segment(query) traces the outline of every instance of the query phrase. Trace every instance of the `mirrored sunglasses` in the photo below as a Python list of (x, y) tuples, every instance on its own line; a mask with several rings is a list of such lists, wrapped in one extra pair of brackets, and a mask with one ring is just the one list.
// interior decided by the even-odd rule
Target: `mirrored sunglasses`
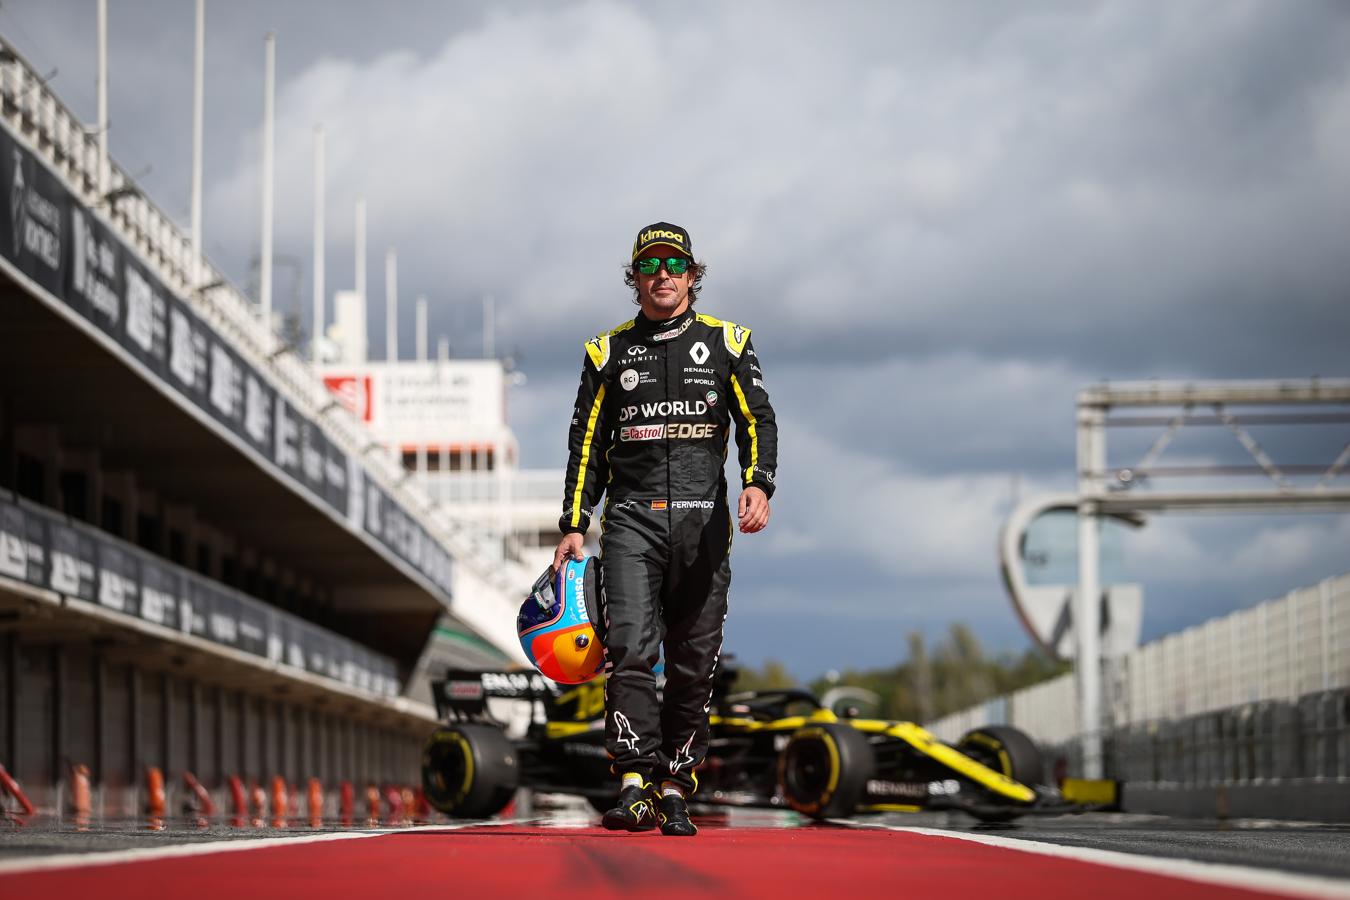
[(657, 273), (663, 266), (670, 275), (684, 275), (691, 261), (683, 257), (675, 257), (663, 259), (655, 257), (638, 259), (635, 265), (638, 271), (645, 275), (652, 275)]

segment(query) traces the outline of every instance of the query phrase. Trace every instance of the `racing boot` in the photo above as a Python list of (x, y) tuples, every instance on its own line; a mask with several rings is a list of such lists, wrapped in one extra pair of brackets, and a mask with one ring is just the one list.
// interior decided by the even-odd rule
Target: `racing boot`
[(634, 785), (629, 784), (621, 789), (616, 806), (602, 815), (602, 826), (609, 830), (624, 830), (632, 832), (647, 831), (657, 827), (656, 817), (651, 798), (652, 789), (650, 784)]
[(663, 835), (674, 836), (693, 836), (697, 834), (697, 827), (691, 822), (686, 802), (681, 794), (673, 792), (660, 794), (655, 801), (657, 818)]

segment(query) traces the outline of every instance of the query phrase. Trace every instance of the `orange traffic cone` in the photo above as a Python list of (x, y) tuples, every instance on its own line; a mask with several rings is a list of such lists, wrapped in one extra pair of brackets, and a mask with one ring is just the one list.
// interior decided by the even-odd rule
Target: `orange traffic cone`
[(324, 807), (323, 788), (318, 778), (309, 778), (307, 790), (307, 801), (310, 826), (316, 828), (321, 827)]
[(339, 810), (339, 817), (343, 826), (350, 826), (353, 820), (355, 799), (354, 787), (350, 781), (345, 780), (340, 783)]
[(147, 797), (145, 811), (149, 821), (149, 827), (154, 830), (162, 830), (164, 826), (164, 819), (166, 804), (166, 793), (163, 775), (159, 767), (149, 766), (146, 770)]
[(283, 777), (278, 775), (272, 779), (271, 792), (272, 810), (273, 814), (272, 827), (277, 828), (282, 828), (286, 827), (288, 808), (287, 786)]
[(378, 787), (373, 783), (369, 783), (366, 790), (366, 795), (368, 811), (368, 825), (375, 826), (379, 824), (380, 798)]
[(248, 815), (248, 802), (245, 788), (242, 781), (238, 775), (231, 775), (228, 782), (231, 798), (232, 810), (231, 825), (235, 827), (242, 827)]
[(73, 764), (70, 771), (72, 811), (74, 815), (74, 821), (78, 830), (86, 830), (90, 825), (92, 804), (91, 800), (90, 773), (89, 766), (82, 764)]

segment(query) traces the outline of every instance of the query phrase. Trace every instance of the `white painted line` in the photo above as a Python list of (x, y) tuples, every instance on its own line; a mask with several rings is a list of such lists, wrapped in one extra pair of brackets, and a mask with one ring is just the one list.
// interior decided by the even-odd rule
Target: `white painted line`
[(898, 826), (842, 820), (829, 820), (835, 823), (857, 828), (875, 828), (959, 840), (1039, 855), (1055, 857), (1215, 885), (1301, 897), (1347, 900), (1350, 896), (1350, 881), (1221, 863), (1214, 863), (1063, 845), (1040, 841), (918, 827)]
[(178, 844), (162, 847), (138, 848), (115, 851), (58, 854), (0, 861), (0, 876), (39, 871), (112, 865), (318, 843), (376, 837), (409, 832), (453, 831), (471, 827), (498, 826), (521, 824), (522, 820), (485, 820), (460, 823), (373, 829), (366, 831), (321, 833), (286, 837), (235, 839)]

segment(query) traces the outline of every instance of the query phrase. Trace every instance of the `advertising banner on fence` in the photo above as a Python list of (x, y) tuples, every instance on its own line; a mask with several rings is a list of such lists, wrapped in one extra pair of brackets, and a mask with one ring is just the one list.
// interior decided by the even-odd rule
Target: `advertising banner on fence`
[[(256, 367), (246, 360), (183, 300), (169, 291), (153, 272), (4, 127), (0, 125), (0, 190), (8, 192), (0, 219), (0, 256), (54, 299), (110, 339), (152, 379), (169, 388), (281, 473), (282, 480), (330, 510), (340, 522), (375, 539), (387, 551), (418, 571), (448, 598), (451, 593), (450, 558), (419, 523), (364, 475), (363, 466), (336, 446), (317, 424), (295, 409)], [(64, 557), (77, 566), (63, 573), (73, 584), (83, 577), (78, 546)]]

